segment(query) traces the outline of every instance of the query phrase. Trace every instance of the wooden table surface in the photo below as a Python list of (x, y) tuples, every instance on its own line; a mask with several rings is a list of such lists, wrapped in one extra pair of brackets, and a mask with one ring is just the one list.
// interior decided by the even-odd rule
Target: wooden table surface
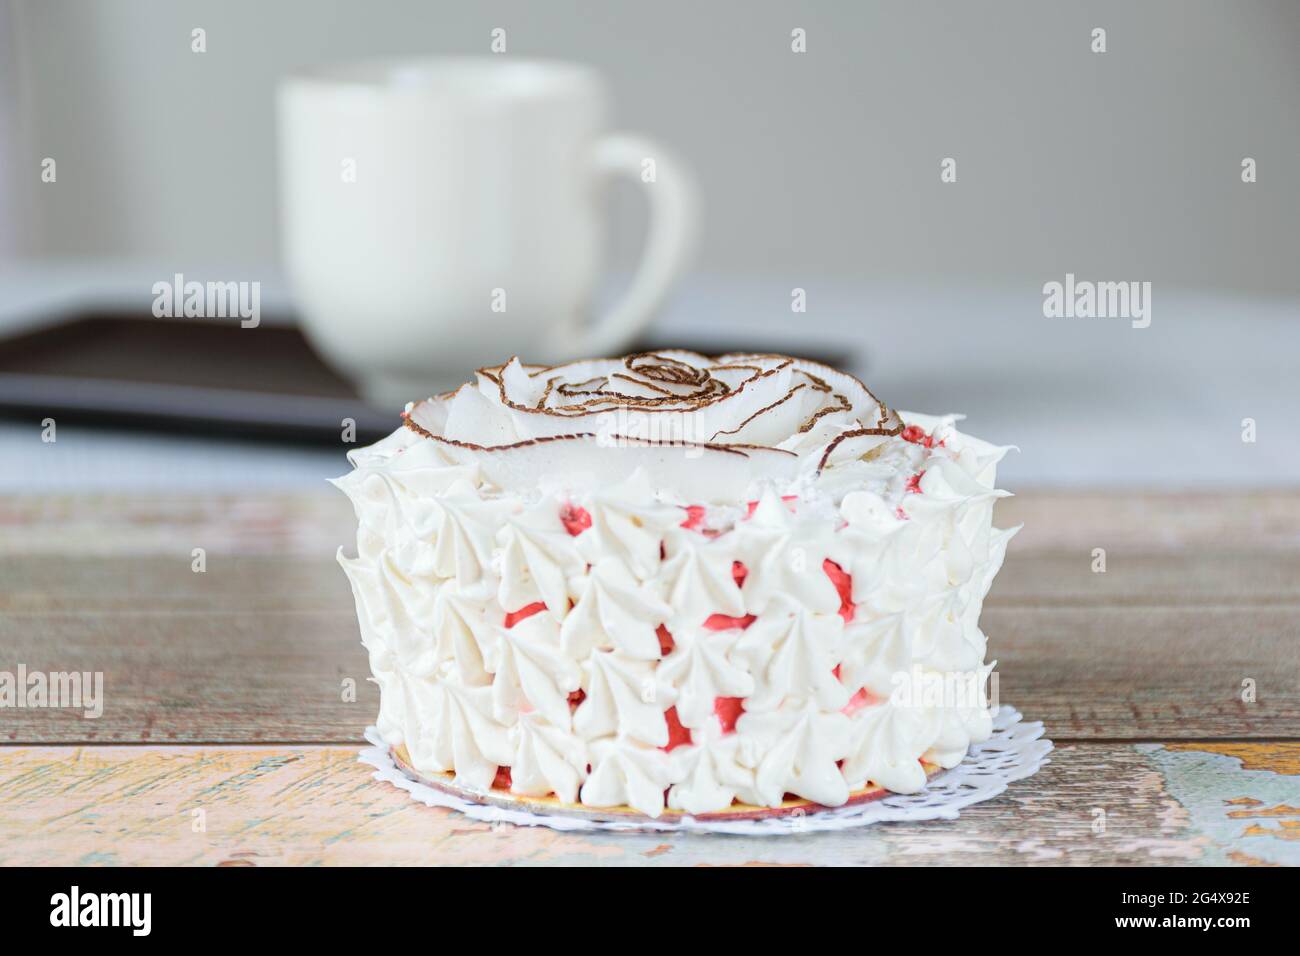
[[(853, 831), (763, 838), (696, 835), (570, 833), (478, 824), (373, 781), (355, 757), (377, 706), (346, 580), (331, 556), (351, 536), (352, 514), (342, 495), (326, 493), (227, 497), (80, 496), (0, 498), (0, 671), (101, 671), (104, 682), (103, 714), (96, 720), (70, 709), (0, 709), (0, 864), (648, 864), (1298, 864), (1300, 853), (1300, 492), (1148, 495), (1029, 492), (999, 504), (998, 524), (1025, 522), (985, 608), (982, 624), (999, 667), (1001, 699), (1044, 724), (1057, 749), (1041, 773), (950, 822), (880, 825)], [(1097, 548), (1105, 549), (1105, 573), (1093, 571)], [(206, 571), (193, 571), (196, 548), (203, 549)]]

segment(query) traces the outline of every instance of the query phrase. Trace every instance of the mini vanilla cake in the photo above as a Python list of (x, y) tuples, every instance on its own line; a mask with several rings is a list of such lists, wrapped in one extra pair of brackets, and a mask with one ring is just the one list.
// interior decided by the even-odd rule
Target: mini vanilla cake
[(658, 816), (666, 812), (705, 815), (777, 807), (794, 798), (827, 808), (843, 805), (865, 790), (913, 792), (925, 786), (928, 771), (955, 766), (992, 728), (986, 701), (946, 693), (965, 675), (982, 689), (991, 669), (977, 619), (1013, 532), (992, 528), (995, 467), (1006, 451), (958, 432), (955, 416), (897, 415), (852, 376), (807, 361), (772, 355), (731, 354), (717, 358), (671, 351), (543, 368), (517, 361), (479, 370), (473, 383), (406, 408), (403, 425), (383, 441), (349, 455), (355, 470), (336, 483), (352, 500), (360, 523), (356, 558), (339, 557), (354, 589), (363, 641), (381, 694), (378, 732), (407, 766), (426, 779), (444, 779), (461, 791)]

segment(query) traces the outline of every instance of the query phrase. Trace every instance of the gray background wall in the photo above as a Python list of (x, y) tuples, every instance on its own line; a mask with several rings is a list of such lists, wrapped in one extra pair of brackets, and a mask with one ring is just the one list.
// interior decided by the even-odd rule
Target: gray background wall
[[(619, 124), (668, 140), (697, 167), (707, 203), (702, 269), (767, 275), (797, 286), (810, 275), (1058, 279), (1063, 273), (1286, 294), (1300, 291), (1297, 162), (1300, 157), (1300, 2), (1165, 0), (1135, 3), (682, 2), (225, 2), (16, 0), (0, 18), (7, 96), (9, 242), (27, 255), (128, 257), (180, 265), (219, 262), (271, 269), (276, 256), (272, 93), (277, 77), (299, 65), (377, 54), (486, 53), (492, 27), (507, 29), (510, 55), (575, 58), (603, 68), (614, 87)], [(57, 157), (58, 188), (41, 188), (38, 165), (43, 156)], [(1259, 183), (1240, 183), (1242, 156), (1259, 161)], [(939, 161), (957, 158), (958, 183), (939, 183)], [(1090, 30), (1107, 28), (1109, 53), (1090, 53)], [(190, 53), (190, 29), (207, 30), (208, 53)], [(789, 52), (793, 27), (807, 30), (807, 54)], [(619, 257), (631, 258), (635, 224), (621, 231)], [(620, 213), (637, 213), (626, 195)]]

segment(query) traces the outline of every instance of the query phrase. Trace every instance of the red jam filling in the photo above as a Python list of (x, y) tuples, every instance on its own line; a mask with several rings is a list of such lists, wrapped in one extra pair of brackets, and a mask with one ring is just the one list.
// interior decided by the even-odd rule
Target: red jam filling
[(752, 613), (739, 618), (716, 613), (709, 616), (702, 626), (708, 630), (719, 631), (734, 628), (744, 629), (750, 626), (756, 618)]
[(668, 744), (660, 749), (669, 752), (679, 746), (692, 744), (691, 731), (681, 723), (675, 706), (668, 709), (665, 713), (668, 729)]
[(716, 697), (713, 710), (724, 734), (730, 734), (735, 732), (736, 722), (744, 711), (743, 699), (738, 697)]
[(696, 530), (701, 528), (703, 524), (705, 516), (705, 507), (698, 505), (686, 506), (687, 518), (679, 524), (683, 529), (692, 530)]
[(572, 536), (576, 536), (592, 526), (592, 520), (590, 514), (581, 506), (567, 504), (561, 509), (560, 519), (568, 533)]
[(926, 448), (939, 447), (945, 447), (945, 442), (942, 440), (936, 443), (932, 434), (928, 434), (917, 425), (909, 425), (904, 429), (900, 435), (904, 440), (921, 445)]
[(546, 609), (546, 605), (542, 602), (534, 602), (515, 611), (506, 613), (504, 621), (504, 627), (508, 629), (513, 627), (518, 622), (534, 615)]
[(925, 447), (932, 447), (933, 441), (931, 436), (927, 435), (923, 429), (916, 425), (908, 425), (902, 432), (900, 436), (904, 440), (909, 442), (923, 445)]
[(875, 699), (865, 687), (859, 689), (851, 698), (849, 702), (840, 711), (847, 715), (851, 715), (857, 711), (873, 703)]
[(852, 599), (852, 578), (839, 564), (828, 558), (823, 561), (823, 569), (833, 584), (840, 598), (841, 604), (839, 613), (847, 624), (853, 617), (855, 612), (855, 605)]
[(661, 656), (666, 657), (673, 651), (675, 644), (672, 634), (667, 629), (665, 625), (661, 624), (656, 628), (656, 634), (659, 640), (661, 652)]
[(717, 537), (723, 533), (720, 529), (710, 528), (705, 525), (706, 515), (706, 507), (699, 505), (684, 506), (687, 513), (687, 519), (682, 521), (679, 526), (684, 529), (696, 531), (709, 538)]

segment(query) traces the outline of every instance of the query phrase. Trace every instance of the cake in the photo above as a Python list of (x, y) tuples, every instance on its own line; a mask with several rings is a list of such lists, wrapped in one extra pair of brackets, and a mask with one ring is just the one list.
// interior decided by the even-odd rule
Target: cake
[(981, 606), (1015, 530), (994, 529), (995, 468), (1007, 450), (958, 432), (958, 417), (893, 412), (854, 377), (816, 363), (784, 356), (666, 351), (547, 367), (511, 361), (481, 370), (459, 390), (408, 405), (393, 434), (348, 456), (354, 470), (335, 483), (352, 499), (359, 525), (356, 557), (338, 556), (354, 591), (362, 638), (381, 695), (377, 731), (403, 764), (423, 779), (443, 781), (462, 793), (580, 810), (705, 816), (787, 806), (838, 807), (870, 793), (918, 791), (933, 771), (954, 766), (992, 731)]

